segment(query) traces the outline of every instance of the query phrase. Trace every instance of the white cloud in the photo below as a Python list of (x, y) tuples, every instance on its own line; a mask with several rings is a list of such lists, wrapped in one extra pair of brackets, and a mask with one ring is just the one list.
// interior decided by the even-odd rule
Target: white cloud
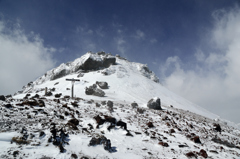
[(10, 30), (2, 20), (0, 23), (0, 57), (1, 55), (0, 62), (0, 74), (1, 72), (0, 81), (0, 94), (11, 94), (21, 89), (22, 86), (27, 84), (27, 83), (41, 75), (54, 66), (55, 64), (51, 58), (51, 53), (56, 50), (53, 48), (48, 48), (43, 45), (43, 40), (37, 35), (33, 33), (27, 35), (21, 30), (20, 26), (14, 28)]
[(122, 56), (126, 57), (126, 46), (125, 45), (126, 41), (122, 38), (124, 37), (119, 37), (115, 38), (115, 39), (117, 47), (117, 49), (120, 53)]
[(143, 40), (145, 37), (145, 33), (143, 31), (139, 30), (138, 29), (133, 37), (139, 40)]
[(235, 122), (240, 122), (240, 117), (239, 115), (240, 109), (239, 105), (240, 101), (240, 46), (240, 11), (239, 7), (236, 7), (228, 11), (224, 10), (219, 10), (214, 12), (213, 16), (215, 19), (215, 25), (211, 32), (212, 49), (217, 50), (216, 52), (204, 52), (198, 48), (195, 54), (195, 63), (192, 62), (190, 68), (188, 63), (182, 62), (179, 57), (169, 57), (161, 68), (161, 71), (164, 85), (171, 90), (182, 96), (207, 109), (220, 115), (221, 117), (226, 118)]
[(154, 38), (149, 41), (153, 44), (158, 42), (158, 40)]

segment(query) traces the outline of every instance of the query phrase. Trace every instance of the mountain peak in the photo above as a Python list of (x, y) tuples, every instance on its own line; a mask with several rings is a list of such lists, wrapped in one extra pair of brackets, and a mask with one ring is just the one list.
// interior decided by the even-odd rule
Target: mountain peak
[(115, 69), (113, 68), (109, 68), (110, 66), (115, 65), (121, 65), (122, 68), (129, 66), (135, 69), (135, 71), (139, 71), (142, 75), (152, 80), (157, 83), (159, 83), (159, 80), (157, 76), (151, 71), (149, 69), (146, 65), (138, 63), (130, 62), (126, 59), (121, 57), (118, 55), (114, 56), (109, 53), (101, 52), (96, 53), (88, 52), (87, 53), (71, 62), (63, 63), (57, 67), (51, 70), (46, 72), (43, 76), (39, 77), (36, 81), (32, 82), (31, 82), (27, 85), (23, 87), (23, 91), (19, 91), (22, 92), (27, 92), (24, 90), (27, 90), (31, 89), (33, 85), (40, 84), (41, 84), (47, 81), (52, 81), (63, 77), (72, 74), (77, 74), (90, 72), (95, 71), (101, 71), (104, 75), (110, 74), (111, 70)]

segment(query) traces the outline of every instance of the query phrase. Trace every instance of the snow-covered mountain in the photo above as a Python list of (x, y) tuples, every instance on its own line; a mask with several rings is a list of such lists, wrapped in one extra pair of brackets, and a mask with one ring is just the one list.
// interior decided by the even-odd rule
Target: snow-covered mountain
[[(117, 55), (115, 56), (103, 52), (95, 53), (90, 52), (71, 62), (62, 64), (58, 67), (51, 70), (34, 82), (30, 82), (19, 91), (12, 97), (2, 97), (0, 110), (2, 115), (0, 125), (1, 129), (0, 136), (0, 154), (1, 158), (42, 158), (155, 158), (187, 158), (191, 156), (197, 158), (236, 158), (240, 156), (240, 131), (222, 120), (216, 115), (198, 106), (175, 94), (163, 87), (154, 73), (145, 65), (138, 63), (131, 62)], [(151, 109), (149, 100), (153, 101), (159, 98), (162, 109)], [(65, 79), (79, 79), (74, 84), (74, 99), (70, 98), (71, 94), (72, 82)]]

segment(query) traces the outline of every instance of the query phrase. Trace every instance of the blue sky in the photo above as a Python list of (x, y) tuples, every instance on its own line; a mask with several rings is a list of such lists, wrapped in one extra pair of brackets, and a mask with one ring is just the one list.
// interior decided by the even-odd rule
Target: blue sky
[(240, 123), (239, 111), (240, 95), (238, 82), (240, 78), (238, 63), (240, 49), (237, 45), (240, 41), (240, 22), (239, 1), (233, 0), (125, 0), (118, 1), (114, 0), (68, 0), (22, 0), (16, 1), (0, 0), (0, 52), (1, 58), (0, 62), (1, 82), (1, 89), (0, 94), (7, 94), (15, 92), (28, 82), (33, 80), (40, 76), (50, 69), (64, 62), (72, 61), (89, 51), (95, 52), (104, 51), (108, 53), (117, 54), (127, 58), (131, 61), (147, 64), (159, 77), (162, 84), (174, 92), (222, 117)]

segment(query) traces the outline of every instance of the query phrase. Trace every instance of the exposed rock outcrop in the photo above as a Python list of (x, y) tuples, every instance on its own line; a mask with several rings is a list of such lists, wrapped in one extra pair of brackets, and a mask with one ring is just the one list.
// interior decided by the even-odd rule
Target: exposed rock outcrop
[(86, 95), (93, 95), (101, 97), (104, 97), (105, 93), (105, 92), (100, 89), (98, 89), (96, 84), (91, 85), (93, 86), (86, 87), (85, 91)]
[(161, 107), (161, 103), (160, 98), (156, 97), (154, 98), (152, 98), (152, 99), (148, 101), (147, 107), (150, 109), (161, 110), (162, 108)]
[(108, 83), (106, 82), (98, 82), (97, 80), (96, 84), (102, 89), (108, 89)]

